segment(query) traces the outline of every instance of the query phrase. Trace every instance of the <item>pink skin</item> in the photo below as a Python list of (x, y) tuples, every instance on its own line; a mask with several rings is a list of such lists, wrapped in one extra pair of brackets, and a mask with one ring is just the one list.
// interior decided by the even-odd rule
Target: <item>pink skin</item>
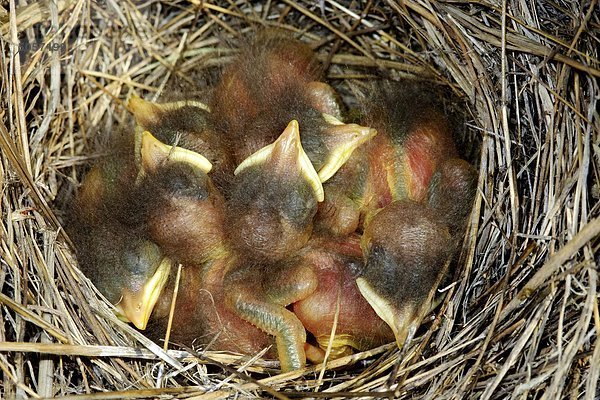
[[(201, 345), (210, 350), (228, 351), (245, 354), (254, 354), (272, 345), (272, 349), (266, 357), (276, 358), (273, 338), (255, 326), (242, 319), (234, 312), (227, 307), (224, 297), (225, 289), (223, 283), (224, 276), (230, 265), (230, 260), (216, 260), (203, 268), (192, 265), (183, 265), (170, 339), (173, 343), (183, 343), (187, 345)], [(158, 338), (163, 337), (166, 329), (174, 284), (173, 280), (165, 288), (153, 314), (153, 323), (150, 327), (151, 335)]]
[[(356, 230), (361, 231), (374, 213), (396, 200), (408, 199), (422, 202), (426, 197), (431, 179), (445, 161), (456, 157), (456, 150), (446, 123), (442, 117), (434, 115), (429, 120), (416, 126), (404, 140), (401, 146), (394, 144), (385, 128), (377, 126), (378, 134), (370, 142), (356, 150), (351, 158), (324, 187), (326, 192), (325, 200), (319, 207), (319, 213), (316, 219), (318, 228), (339, 235), (348, 235)], [(356, 182), (365, 182), (357, 186)]]
[(456, 156), (456, 150), (450, 134), (442, 123), (436, 120), (432, 120), (418, 126), (407, 139), (404, 145), (405, 151), (406, 163), (409, 169), (408, 175), (410, 180), (409, 191), (411, 200), (420, 201), (424, 199), (430, 182), (433, 175), (439, 167), (440, 163), (448, 159)]
[(391, 330), (376, 314), (360, 293), (355, 282), (355, 273), (348, 263), (353, 263), (357, 266), (362, 265), (362, 254), (359, 243), (359, 237), (354, 235), (343, 239), (335, 240), (318, 238), (313, 240), (302, 253), (302, 258), (306, 264), (311, 266), (317, 277), (318, 284), (316, 290), (306, 298), (293, 304), (293, 311), (308, 331), (314, 335), (324, 349), (331, 334), (337, 309), (338, 311), (336, 336), (346, 336), (351, 347), (362, 350), (393, 341), (394, 336)]

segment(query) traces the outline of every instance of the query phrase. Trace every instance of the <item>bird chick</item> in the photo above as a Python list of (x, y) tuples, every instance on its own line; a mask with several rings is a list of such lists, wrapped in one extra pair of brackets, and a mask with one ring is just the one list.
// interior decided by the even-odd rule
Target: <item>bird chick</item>
[[(323, 350), (327, 349), (330, 339), (332, 344), (331, 357), (335, 358), (352, 353), (352, 349), (365, 350), (393, 341), (394, 335), (390, 328), (376, 313), (360, 292), (355, 280), (364, 267), (359, 235), (353, 235), (343, 238), (321, 237), (313, 237), (308, 246), (301, 251), (295, 261), (311, 267), (317, 282), (315, 290), (308, 296), (292, 305), (292, 309), (304, 326), (315, 338), (319, 347)], [(310, 361), (317, 362), (323, 361), (317, 358)]]
[(179, 262), (188, 263), (202, 263), (207, 258), (213, 257), (224, 251), (222, 243), (223, 212), (224, 202), (222, 195), (215, 186), (208, 174), (212, 169), (212, 164), (203, 156), (190, 150), (164, 144), (148, 131), (144, 131), (141, 136), (140, 151), (141, 168), (135, 190), (137, 202), (141, 205), (139, 212), (143, 217), (147, 226), (148, 235), (168, 254), (176, 257)]
[(213, 98), (210, 104), (216, 125), (228, 139), (235, 151), (235, 159), (238, 164), (256, 151), (273, 142), (292, 119), (299, 119), (291, 111), (305, 106), (303, 96), (298, 96), (298, 88), (303, 88), (310, 82), (320, 78), (319, 66), (311, 49), (300, 42), (288, 38), (274, 31), (263, 31), (245, 46), (238, 57), (224, 70), (220, 81), (214, 90)]
[[(181, 227), (174, 226), (182, 221), (169, 214), (168, 223), (159, 219), (170, 210), (168, 201), (173, 199), (165, 195), (157, 197), (157, 181), (178, 175), (167, 168), (162, 168), (165, 159), (169, 159), (182, 168), (186, 166), (193, 171), (199, 169), (204, 173), (211, 169), (211, 164), (203, 157), (192, 151), (166, 145), (158, 141), (147, 131), (140, 135), (142, 154), (134, 155), (132, 140), (118, 140), (115, 154), (100, 162), (89, 171), (74, 202), (74, 217), (69, 229), (73, 235), (81, 268), (97, 287), (117, 308), (118, 312), (140, 329), (145, 329), (154, 308), (159, 299), (171, 270), (172, 260), (166, 256), (166, 251), (178, 257), (186, 248), (177, 241), (187, 232), (180, 232)], [(175, 239), (168, 243), (155, 241), (165, 237)], [(141, 158), (140, 165), (136, 165), (135, 158)], [(180, 182), (175, 179), (171, 185), (176, 185)], [(156, 235), (157, 230), (164, 236)], [(180, 234), (173, 238), (172, 233)], [(190, 213), (197, 210), (186, 210)]]
[[(332, 117), (328, 117), (332, 125), (328, 149), (318, 174), (301, 143), (298, 121), (293, 120), (276, 141), (253, 154), (241, 163), (235, 171), (236, 176), (232, 183), (232, 189), (228, 197), (228, 227), (231, 240), (245, 256), (268, 260), (278, 260), (298, 250), (306, 244), (312, 230), (312, 221), (317, 209), (317, 203), (324, 200), (322, 182), (330, 178), (348, 159), (353, 150), (371, 138), (376, 133), (368, 128), (345, 125)], [(327, 141), (327, 137), (320, 142)]]
[(138, 218), (136, 206), (129, 201), (131, 182), (135, 177), (132, 159), (123, 158), (119, 155), (110, 158), (94, 166), (87, 175), (74, 201), (73, 214), (67, 230), (73, 238), (80, 267), (84, 273), (110, 302), (116, 305), (117, 313), (140, 329), (144, 329), (168, 277), (172, 262), (152, 240), (145, 234), (142, 221)]
[[(213, 349), (253, 354), (272, 345), (273, 339), (260, 329), (247, 322), (226, 306), (224, 299), (225, 293), (230, 291), (224, 283), (224, 277), (232, 267), (235, 260), (224, 234), (224, 199), (208, 176), (212, 165), (201, 155), (188, 150), (163, 144), (149, 132), (143, 132), (140, 145), (140, 160), (143, 173), (137, 184), (138, 201), (144, 204), (143, 214), (146, 221), (148, 234), (174, 262), (182, 266), (170, 337), (173, 341), (189, 345), (211, 345)], [(149, 327), (148, 335), (156, 339), (164, 335), (168, 320), (173, 293), (176, 283), (172, 272), (163, 294), (157, 303)]]
[(458, 159), (453, 137), (453, 125), (440, 104), (438, 92), (430, 88), (426, 83), (415, 81), (401, 81), (374, 85), (362, 101), (360, 123), (377, 131), (377, 136), (353, 152), (351, 161), (347, 162), (324, 187), (326, 200), (319, 208), (318, 229), (344, 236), (355, 231), (361, 232), (374, 213), (394, 201), (409, 199), (419, 202), (426, 199), (431, 180), (445, 160)]
[[(458, 158), (452, 135), (452, 125), (435, 98), (435, 91), (429, 90), (423, 83), (405, 82), (397, 85), (383, 86), (364, 107), (365, 113), (362, 121), (378, 130), (378, 136), (363, 148), (353, 160), (357, 162), (363, 161), (367, 167), (364, 171), (354, 164), (336, 174), (332, 187), (337, 196), (349, 198), (355, 205), (357, 224), (363, 232), (361, 243), (366, 265), (356, 281), (360, 291), (375, 311), (392, 328), (399, 348), (411, 338), (425, 315), (431, 307), (433, 295), (446, 272), (463, 232), (475, 193), (475, 171), (468, 163)], [(341, 185), (349, 176), (356, 185), (345, 191)], [(353, 206), (340, 202), (338, 209)]]
[(301, 144), (299, 127), (297, 121), (292, 121), (276, 141), (260, 150), (241, 163), (236, 170), (227, 206), (227, 225), (229, 238), (240, 254), (255, 260), (279, 260), (297, 251), (307, 243), (312, 230), (312, 221), (317, 209), (317, 203), (323, 200), (323, 189), (318, 175), (303, 149)]
[(430, 309), (432, 298), (449, 264), (454, 248), (448, 227), (425, 205), (409, 200), (402, 200), (391, 203), (376, 214), (366, 228), (361, 241), (365, 258), (365, 268), (356, 280), (359, 290), (375, 311), (392, 328), (398, 345), (401, 349), (406, 341), (412, 338), (422, 319)]

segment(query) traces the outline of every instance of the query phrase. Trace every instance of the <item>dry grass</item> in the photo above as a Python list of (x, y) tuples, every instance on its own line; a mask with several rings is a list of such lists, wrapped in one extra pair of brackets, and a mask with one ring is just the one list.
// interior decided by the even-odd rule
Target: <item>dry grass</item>
[[(0, 15), (0, 150), (1, 270), (0, 320), (0, 398), (44, 397), (113, 399), (128, 398), (323, 397), (480, 398), (598, 398), (600, 394), (600, 320), (598, 301), (600, 162), (599, 82), (600, 10), (596, 0), (576, 2), (562, 0), (486, 2), (437, 1), (371, 1), (355, 2), (274, 0), (265, 2), (223, 1), (118, 2), (113, 0), (60, 0), (49, 2), (1, 2)], [(364, 78), (416, 75), (448, 85), (468, 103), (469, 119), (465, 135), (482, 142), (477, 163), (480, 169), (478, 196), (458, 268), (441, 306), (408, 352), (400, 358), (393, 345), (330, 362), (321, 376), (319, 365), (278, 376), (275, 363), (213, 352), (164, 351), (113, 316), (109, 306), (80, 273), (60, 221), (66, 203), (107, 134), (130, 120), (124, 102), (133, 92), (148, 98), (175, 96), (179, 88), (203, 88), (212, 78), (215, 68), (231, 60), (231, 45), (257, 27), (268, 25), (292, 31), (316, 48), (336, 88), (346, 94), (359, 89)], [(26, 52), (24, 42), (42, 45)]]

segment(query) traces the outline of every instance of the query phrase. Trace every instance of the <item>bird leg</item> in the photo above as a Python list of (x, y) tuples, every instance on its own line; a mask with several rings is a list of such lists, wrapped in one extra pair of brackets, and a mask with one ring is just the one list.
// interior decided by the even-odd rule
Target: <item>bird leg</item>
[(305, 349), (306, 337), (306, 332), (300, 320), (290, 311), (286, 309), (287, 305), (306, 297), (315, 289), (317, 284), (315, 275), (309, 268), (299, 264), (294, 265), (271, 265), (267, 267), (267, 272), (262, 275), (263, 279), (256, 280), (256, 271), (250, 268), (240, 268), (225, 276), (226, 300), (229, 306), (243, 319), (249, 322), (271, 335), (275, 336), (278, 354), (282, 370), (287, 371), (302, 368), (306, 361)]

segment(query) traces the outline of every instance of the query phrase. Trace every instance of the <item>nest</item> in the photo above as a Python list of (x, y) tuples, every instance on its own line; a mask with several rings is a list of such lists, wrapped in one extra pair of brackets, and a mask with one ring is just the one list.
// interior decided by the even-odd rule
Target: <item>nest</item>
[[(598, 307), (600, 126), (598, 111), (600, 19), (597, 2), (541, 1), (532, 6), (519, 0), (500, 2), (371, 1), (355, 2), (274, 0), (269, 2), (223, 1), (116, 2), (112, 0), (61, 1), (0, 6), (1, 59), (0, 108), (1, 265), (0, 284), (0, 398), (75, 397), (96, 393), (100, 399), (123, 398), (331, 397), (468, 398), (598, 398), (600, 394), (600, 316)], [(280, 375), (276, 363), (255, 357), (188, 349), (162, 348), (113, 316), (112, 308), (79, 271), (70, 241), (61, 226), (68, 202), (89, 165), (99, 156), (109, 133), (131, 121), (124, 102), (134, 93), (151, 100), (194, 89), (201, 93), (213, 80), (215, 69), (231, 61), (237, 41), (264, 26), (284, 29), (314, 47), (327, 70), (327, 78), (343, 94), (352, 94), (368, 79), (417, 77), (444, 85), (462, 99), (468, 116), (464, 132), (464, 143), (479, 143), (473, 159), (479, 170), (478, 193), (455, 273), (441, 290), (443, 300), (402, 354), (393, 344)]]

